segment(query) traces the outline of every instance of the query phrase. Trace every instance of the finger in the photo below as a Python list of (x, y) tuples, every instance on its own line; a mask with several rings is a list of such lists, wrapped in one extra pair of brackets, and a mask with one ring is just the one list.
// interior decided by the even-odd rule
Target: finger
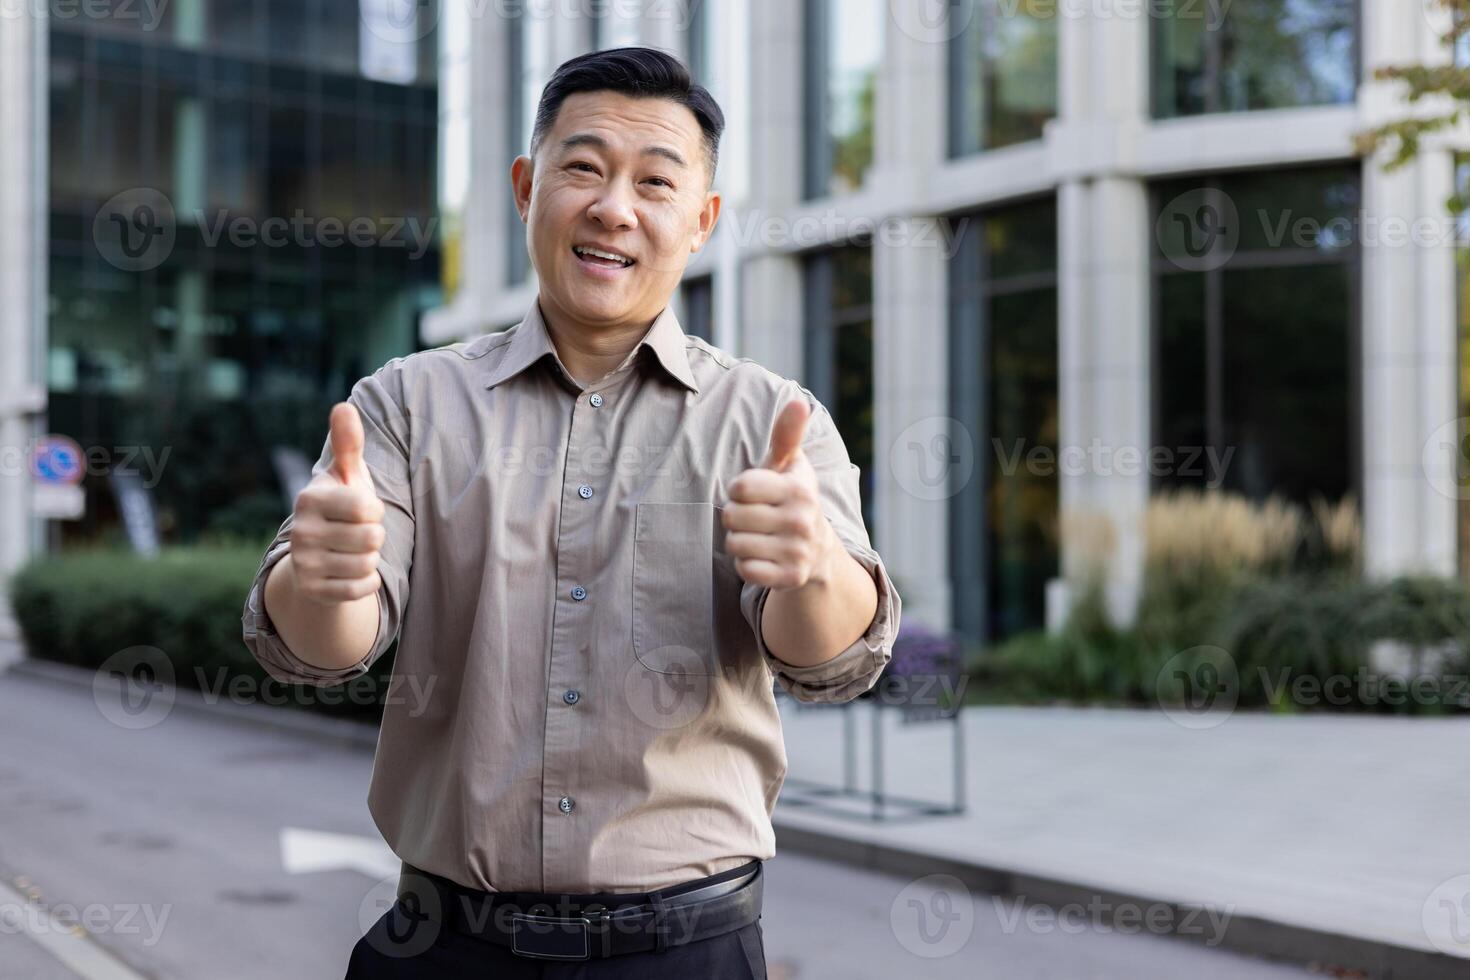
[(341, 603), (351, 601), (377, 593), (381, 587), (381, 578), (375, 570), (371, 575), (356, 579), (323, 579), (311, 580), (303, 587), (309, 598), (319, 602)]
[(341, 482), (350, 485), (364, 469), (363, 452), (365, 437), (361, 419), (355, 407), (347, 401), (334, 405), (329, 418), (331, 447), (333, 458), (333, 470)]
[(328, 487), (323, 488), (313, 498), (313, 510), (326, 520), (353, 523), (375, 523), (383, 520), (384, 506), (375, 493), (353, 487)]
[(318, 575), (326, 579), (340, 579), (353, 580), (365, 578), (376, 570), (379, 558), (377, 552), (347, 553), (332, 551), (325, 551), (318, 554), (319, 565), (315, 568)]
[(727, 530), (732, 532), (736, 531), (769, 534), (795, 531), (794, 523), (789, 514), (778, 505), (763, 503), (731, 503), (723, 509), (722, 523)]
[(772, 427), (770, 446), (762, 467), (780, 471), (790, 465), (801, 446), (811, 409), (803, 399), (797, 399), (785, 404)]
[(728, 487), (728, 496), (732, 503), (753, 503), (780, 504), (786, 502), (791, 495), (790, 481), (785, 475), (769, 469), (750, 469), (742, 473), (733, 480)]
[(736, 569), (742, 579), (753, 584), (777, 588), (784, 588), (793, 585), (797, 573), (775, 562), (763, 559), (749, 559), (741, 558), (736, 560)]
[(725, 550), (733, 557), (765, 560), (784, 564), (799, 560), (801, 556), (801, 546), (787, 537), (779, 535), (753, 532), (732, 532), (726, 535)]
[(320, 532), (313, 542), (325, 550), (347, 554), (358, 554), (381, 551), (385, 537), (384, 526), (378, 522), (360, 522), (322, 521)]

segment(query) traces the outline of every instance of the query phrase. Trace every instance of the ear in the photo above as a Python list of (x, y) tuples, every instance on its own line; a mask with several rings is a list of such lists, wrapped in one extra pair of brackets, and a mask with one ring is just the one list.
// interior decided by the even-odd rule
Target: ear
[(528, 220), (534, 173), (534, 164), (530, 157), (523, 155), (516, 158), (512, 165), (511, 172), (512, 188), (517, 210), (523, 223)]
[(691, 253), (699, 252), (712, 235), (722, 212), (722, 198), (718, 192), (711, 191), (707, 193), (706, 200), (698, 216), (698, 226), (691, 244)]

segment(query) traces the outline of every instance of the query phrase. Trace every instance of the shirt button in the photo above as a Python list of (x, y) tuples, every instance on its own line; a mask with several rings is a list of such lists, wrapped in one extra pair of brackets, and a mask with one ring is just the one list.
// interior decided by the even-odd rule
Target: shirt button
[(580, 601), (586, 598), (587, 593), (584, 587), (576, 586), (571, 591), (571, 595), (574, 600)]
[(569, 797), (564, 796), (559, 801), (558, 806), (563, 813), (570, 813), (574, 806), (574, 801)]
[(604, 401), (603, 396), (599, 393), (593, 393), (589, 398), (589, 403), (594, 407), (601, 407)]
[(579, 494), (584, 499), (589, 499), (593, 496), (594, 492), (592, 487), (588, 485), (583, 485), (579, 487)]
[(565, 702), (570, 705), (577, 703), (580, 698), (580, 694), (576, 689), (566, 690), (563, 696)]

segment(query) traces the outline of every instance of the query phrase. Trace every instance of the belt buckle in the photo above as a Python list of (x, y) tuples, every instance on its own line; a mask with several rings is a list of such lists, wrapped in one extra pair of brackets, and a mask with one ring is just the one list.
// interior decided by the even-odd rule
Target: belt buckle
[[(512, 951), (518, 955), (531, 958), (562, 960), (586, 960), (591, 958), (589, 936), (592, 919), (586, 914), (573, 917), (542, 916), (512, 913)], [(605, 911), (593, 914), (605, 917)], [(574, 931), (567, 931), (565, 927), (576, 927)]]

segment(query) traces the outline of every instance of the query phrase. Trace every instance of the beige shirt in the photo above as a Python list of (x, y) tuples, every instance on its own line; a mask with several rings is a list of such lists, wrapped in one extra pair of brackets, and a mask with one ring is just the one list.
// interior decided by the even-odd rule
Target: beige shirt
[[(400, 859), (470, 886), (491, 891), (640, 892), (688, 881), (776, 853), (770, 817), (788, 768), (772, 678), (800, 701), (846, 701), (871, 688), (890, 657), (902, 604), (860, 518), (859, 475), (827, 410), (801, 385), (684, 333), (672, 311), (663, 313), (616, 370), (585, 386), (564, 370), (536, 304), (525, 320), (509, 330), (393, 359), (354, 385), (349, 398), (364, 419), (366, 462), (385, 507), (378, 637), (362, 663), (327, 671), (300, 661), (274, 631), (261, 601), (267, 572), (290, 550), (289, 517), (264, 556), (241, 618), (245, 643), (272, 678), (322, 686), (359, 675), (398, 638), (367, 802), (377, 827)], [(813, 407), (803, 448), (819, 477), (824, 511), (849, 552), (873, 574), (880, 599), (868, 633), (832, 660), (815, 667), (793, 667), (771, 655), (760, 635), (767, 588), (742, 582), (723, 546), (724, 485), (765, 458), (776, 413), (795, 396)], [(313, 471), (331, 466), (329, 442)]]

